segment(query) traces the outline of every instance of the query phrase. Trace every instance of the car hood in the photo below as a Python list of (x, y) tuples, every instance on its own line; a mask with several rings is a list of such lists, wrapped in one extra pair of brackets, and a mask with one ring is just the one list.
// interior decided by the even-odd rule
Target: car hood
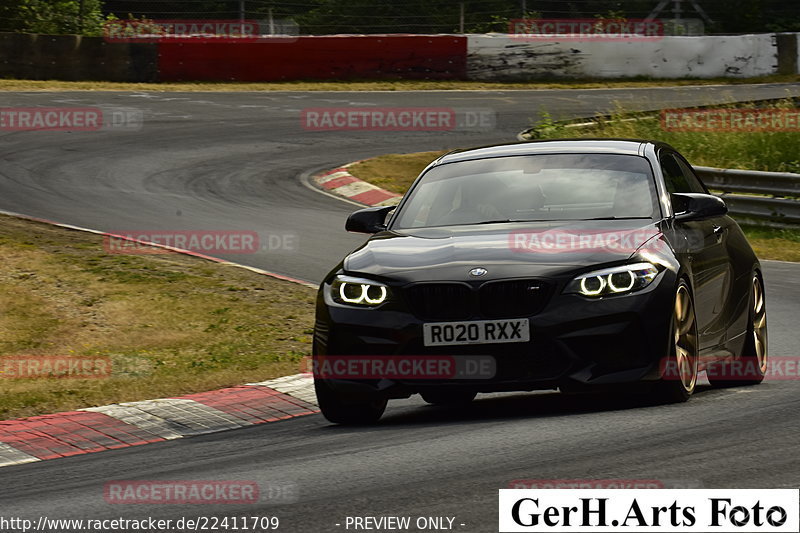
[[(646, 242), (661, 235), (657, 224), (650, 220), (605, 220), (601, 221), (576, 221), (511, 223), (457, 226), (381, 232), (375, 235), (346, 258), (343, 265), (346, 273), (391, 278), (398, 281), (485, 280), (515, 277), (556, 277), (560, 274), (588, 267), (624, 260), (630, 257)], [(468, 274), (472, 268), (484, 268), (487, 272), (478, 278)]]

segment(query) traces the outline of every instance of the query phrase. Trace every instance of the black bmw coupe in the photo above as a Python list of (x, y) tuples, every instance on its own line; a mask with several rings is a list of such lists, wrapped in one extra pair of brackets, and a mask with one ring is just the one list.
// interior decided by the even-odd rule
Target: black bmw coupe
[(347, 219), (346, 230), (374, 234), (329, 273), (318, 292), (312, 361), (317, 398), (324, 417), (335, 423), (369, 423), (379, 420), (389, 400), (419, 393), (428, 403), (469, 403), (478, 393), (495, 391), (640, 389), (662, 401), (685, 401), (691, 396), (703, 369), (714, 386), (738, 385), (762, 382), (767, 366), (767, 337), (764, 287), (760, 264), (738, 225), (729, 217), (723, 200), (710, 194), (688, 162), (670, 146), (654, 141), (597, 139), (526, 142), (450, 152), (428, 165), (398, 205), (357, 210)]

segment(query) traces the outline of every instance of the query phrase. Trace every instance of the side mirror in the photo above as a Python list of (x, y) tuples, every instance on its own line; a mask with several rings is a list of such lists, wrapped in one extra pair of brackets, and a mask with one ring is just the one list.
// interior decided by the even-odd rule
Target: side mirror
[(373, 207), (360, 210), (352, 213), (348, 218), (345, 225), (345, 229), (350, 232), (367, 233), (371, 234), (386, 230), (385, 220), (388, 213), (396, 208), (396, 206), (384, 206), (382, 207)]
[(672, 193), (670, 196), (676, 221), (683, 221), (700, 220), (724, 215), (729, 211), (725, 203), (721, 198), (709, 194), (691, 193)]

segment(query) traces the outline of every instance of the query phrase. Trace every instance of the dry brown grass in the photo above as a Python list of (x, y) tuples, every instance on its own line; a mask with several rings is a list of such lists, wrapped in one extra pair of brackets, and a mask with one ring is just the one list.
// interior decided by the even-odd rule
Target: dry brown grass
[(33, 358), (48, 356), (85, 356), (110, 357), (113, 370), (109, 379), (0, 379), (0, 419), (67, 410), (96, 405), (192, 393), (299, 372), (301, 358), (310, 352), (314, 305), (313, 289), (232, 267), (176, 254), (138, 256), (106, 254), (99, 236), (2, 216), (0, 224), (0, 346), (0, 355)]
[(754, 250), (759, 258), (764, 259), (771, 259), (796, 262), (800, 262), (800, 243), (786, 239), (776, 238), (768, 239), (748, 237)]
[(362, 161), (352, 165), (347, 169), (352, 175), (381, 187), (392, 192), (404, 194), (421, 171), (431, 162), (447, 151), (432, 151), (409, 154), (388, 154)]

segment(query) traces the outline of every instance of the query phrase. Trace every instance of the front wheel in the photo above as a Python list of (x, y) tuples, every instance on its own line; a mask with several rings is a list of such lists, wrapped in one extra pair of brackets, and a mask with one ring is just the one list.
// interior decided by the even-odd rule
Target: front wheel
[(693, 301), (688, 285), (685, 281), (681, 280), (676, 291), (671, 322), (671, 330), (669, 352), (662, 370), (662, 377), (656, 384), (656, 393), (659, 400), (668, 403), (684, 402), (688, 400), (696, 387), (698, 372), (698, 339), (696, 317)]
[(717, 387), (730, 387), (757, 384), (763, 381), (767, 371), (768, 362), (767, 339), (767, 324), (766, 309), (763, 283), (758, 275), (754, 274), (751, 285), (749, 300), (748, 330), (741, 356), (735, 359), (715, 363), (707, 368), (706, 373), (710, 383)]
[(315, 379), (314, 383), (318, 404), (323, 415), (329, 422), (345, 425), (365, 425), (372, 424), (378, 421), (384, 412), (387, 405), (387, 399), (381, 399), (354, 401), (344, 398), (323, 380)]

